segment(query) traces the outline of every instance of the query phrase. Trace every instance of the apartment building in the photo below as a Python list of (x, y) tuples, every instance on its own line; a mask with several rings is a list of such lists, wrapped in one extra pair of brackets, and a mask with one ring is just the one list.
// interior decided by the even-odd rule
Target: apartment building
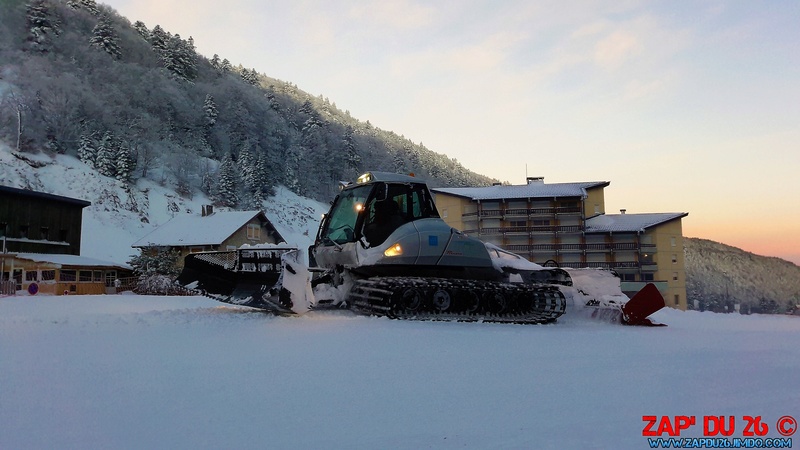
[(433, 189), (440, 214), (449, 225), (464, 232), (523, 256), (536, 263), (572, 268), (602, 268), (614, 270), (622, 278), (622, 291), (631, 296), (649, 282), (656, 284), (669, 306), (681, 309), (687, 309), (682, 228), (682, 219), (689, 213), (663, 213), (629, 214), (624, 210), (617, 214), (606, 214), (604, 188), (609, 186), (610, 182), (545, 183), (542, 177), (530, 177), (525, 185), (498, 185), (483, 187)]

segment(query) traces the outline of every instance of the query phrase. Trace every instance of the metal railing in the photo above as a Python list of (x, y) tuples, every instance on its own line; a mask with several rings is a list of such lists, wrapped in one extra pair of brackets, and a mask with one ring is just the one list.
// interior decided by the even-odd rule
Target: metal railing
[(9, 296), (16, 295), (16, 290), (17, 284), (15, 280), (4, 280), (0, 282), (0, 295)]
[(484, 209), (480, 211), (470, 212), (461, 214), (463, 219), (483, 217), (494, 218), (507, 216), (520, 217), (543, 216), (548, 216), (568, 214), (581, 214), (582, 211), (580, 207), (548, 207), (544, 208), (520, 208), (498, 209)]

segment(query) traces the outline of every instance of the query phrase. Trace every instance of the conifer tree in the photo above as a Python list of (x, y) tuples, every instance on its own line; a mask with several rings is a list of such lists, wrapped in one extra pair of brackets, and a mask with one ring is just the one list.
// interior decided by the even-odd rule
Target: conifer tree
[(349, 177), (356, 177), (361, 171), (361, 158), (357, 151), (353, 136), (354, 134), (354, 130), (352, 126), (347, 126), (343, 139), (343, 149), (346, 167), (347, 167)]
[(154, 50), (159, 56), (163, 55), (166, 50), (168, 41), (170, 37), (168, 33), (163, 30), (160, 25), (156, 25), (150, 33), (149, 36), (149, 41)]
[(103, 14), (100, 18), (97, 24), (92, 31), (92, 36), (90, 39), (90, 44), (103, 50), (112, 56), (113, 58), (118, 59), (122, 56), (119, 47), (117, 34), (108, 16)]
[(250, 69), (243, 68), (241, 71), (241, 76), (243, 80), (250, 84), (255, 86), (258, 85), (258, 72), (254, 69), (250, 70)]
[(46, 0), (35, 0), (26, 5), (26, 23), (28, 31), (27, 41), (31, 50), (44, 53), (49, 52), (52, 48), (52, 38), (60, 34), (59, 24), (57, 19), (51, 13), (49, 5)]
[(136, 161), (132, 154), (131, 150), (127, 144), (122, 143), (119, 147), (119, 150), (116, 156), (115, 166), (116, 168), (116, 178), (121, 181), (125, 182), (129, 181), (136, 167)]
[(97, 149), (95, 143), (95, 136), (93, 132), (92, 134), (86, 133), (82, 133), (80, 137), (80, 142), (78, 152), (79, 159), (90, 167), (95, 169), (95, 163), (97, 156)]
[(206, 122), (206, 127), (209, 128), (213, 126), (216, 122), (218, 115), (218, 111), (212, 95), (207, 93), (204, 103), (203, 109), (205, 114)]
[(133, 25), (134, 29), (138, 32), (140, 36), (146, 40), (149, 40), (150, 36), (150, 32), (145, 24), (141, 21), (136, 21)]
[(239, 202), (237, 190), (238, 182), (236, 168), (232, 159), (228, 156), (226, 156), (219, 168), (217, 183), (217, 199), (221, 205), (229, 207), (235, 207)]
[(83, 8), (88, 11), (93, 15), (97, 16), (101, 13), (100, 12), (95, 1), (96, 0), (78, 0), (78, 2), (82, 8)]
[(113, 177), (116, 175), (116, 152), (114, 138), (113, 134), (108, 130), (100, 142), (97, 150), (97, 154), (95, 162), (95, 166), (99, 173), (104, 176)]

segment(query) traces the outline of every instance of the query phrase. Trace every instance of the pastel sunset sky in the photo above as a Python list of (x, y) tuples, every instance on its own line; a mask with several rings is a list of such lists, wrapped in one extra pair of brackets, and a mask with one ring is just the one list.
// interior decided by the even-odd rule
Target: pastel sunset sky
[(607, 212), (689, 212), (683, 220), (684, 235), (715, 240), (763, 255), (780, 257), (800, 264), (800, 12), (797, 0), (751, 1), (653, 1), (469, 0), (449, 1), (227, 0), (110, 0), (105, 2), (133, 22), (140, 19), (151, 29), (156, 25), (184, 38), (193, 37), (199, 53), (210, 58), (213, 54), (293, 84), (315, 96), (322, 95), (355, 117), (456, 159), (471, 170), (518, 185), (528, 176), (545, 176), (545, 182), (611, 181), (606, 191)]

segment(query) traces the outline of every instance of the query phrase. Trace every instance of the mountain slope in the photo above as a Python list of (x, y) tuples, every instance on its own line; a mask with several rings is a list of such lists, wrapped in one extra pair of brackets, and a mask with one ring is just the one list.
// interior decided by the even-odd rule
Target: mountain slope
[(730, 312), (734, 309), (734, 304), (739, 303), (744, 311), (759, 312), (784, 312), (793, 305), (800, 304), (800, 266), (778, 258), (761, 256), (734, 247), (708, 240), (696, 238), (684, 238), (685, 252), (688, 302), (691, 308), (696, 299), (700, 308), (724, 312), (726, 303)]
[(211, 59), (196, 53), (192, 39), (169, 33), (157, 25), (150, 28), (138, 21), (133, 24), (110, 7), (89, 0), (75, 1), (51, 0), (8, 0), (0, 4), (0, 139), (19, 151), (33, 153), (40, 151), (76, 156), (103, 174), (133, 183), (143, 178), (170, 186), (184, 195), (199, 190), (216, 203), (238, 208), (251, 208), (282, 184), (298, 194), (324, 201), (332, 199), (339, 180), (353, 180), (363, 170), (412, 172), (438, 186), (489, 184), (492, 180), (463, 168), (458, 162), (398, 135), (354, 118), (324, 97), (315, 97), (286, 82), (277, 80), (214, 55)]
[[(131, 248), (131, 244), (178, 214), (199, 214), (202, 205), (208, 204), (210, 200), (200, 193), (191, 197), (181, 196), (169, 187), (165, 187), (146, 179), (141, 179), (135, 184), (124, 183), (112, 178), (101, 175), (84, 163), (69, 155), (31, 155), (14, 152), (0, 141), (0, 184), (8, 186), (35, 190), (90, 201), (91, 205), (84, 209), (81, 255), (122, 263), (127, 262), (132, 255), (138, 254), (138, 250)], [(327, 204), (300, 197), (281, 186), (277, 186), (275, 195), (268, 198), (261, 206), (275, 226), (288, 242), (305, 249), (313, 241), (321, 214), (327, 211)]]

